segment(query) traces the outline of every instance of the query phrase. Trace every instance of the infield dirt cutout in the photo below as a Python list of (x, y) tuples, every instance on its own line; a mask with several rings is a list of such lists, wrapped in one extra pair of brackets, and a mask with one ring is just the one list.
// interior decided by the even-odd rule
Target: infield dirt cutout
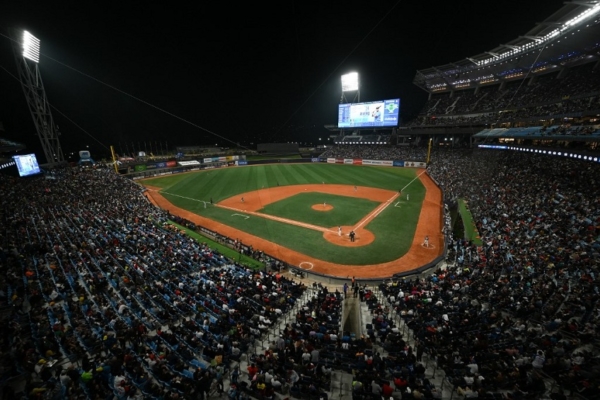
[[(358, 187), (356, 191), (353, 185), (314, 184), (312, 185), (300, 185), (280, 186), (243, 193), (221, 201), (215, 205), (237, 212), (243, 212), (249, 215), (254, 215), (321, 231), (325, 239), (339, 246), (366, 246), (375, 239), (374, 234), (363, 228), (384, 209), (389, 206), (394, 206), (394, 202), (398, 197), (398, 193), (390, 190), (366, 187)], [(156, 205), (174, 214), (228, 237), (240, 240), (244, 243), (293, 265), (302, 268), (303, 263), (312, 263), (311, 272), (330, 276), (343, 277), (354, 276), (358, 279), (370, 279), (387, 278), (397, 273), (416, 269), (432, 261), (442, 253), (443, 246), (442, 223), (442, 200), (441, 191), (426, 173), (421, 173), (418, 177), (426, 188), (426, 192), (421, 209), (417, 226), (409, 251), (397, 260), (373, 265), (345, 265), (324, 261), (290, 249), (275, 243), (175, 206), (160, 194), (160, 188), (147, 187), (146, 195)], [(338, 233), (338, 227), (326, 228), (257, 212), (267, 205), (305, 191), (363, 198), (382, 203), (375, 210), (367, 215), (355, 226), (342, 226), (342, 237)], [(424, 236), (429, 236), (429, 242), (435, 245), (435, 250), (421, 247)], [(356, 231), (355, 242), (351, 242), (348, 233), (352, 230)], [(319, 206), (324, 210), (323, 204), (316, 204), (312, 207)]]

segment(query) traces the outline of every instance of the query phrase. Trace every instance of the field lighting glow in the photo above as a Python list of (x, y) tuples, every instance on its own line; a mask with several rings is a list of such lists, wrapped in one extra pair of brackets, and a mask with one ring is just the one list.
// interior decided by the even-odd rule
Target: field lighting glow
[(359, 88), (358, 74), (357, 72), (353, 72), (341, 76), (342, 90), (342, 92), (353, 91), (357, 91)]
[(23, 57), (32, 61), (39, 64), (40, 44), (40, 40), (35, 37), (30, 33), (28, 31), (24, 31), (22, 40), (23, 54), (22, 52)]

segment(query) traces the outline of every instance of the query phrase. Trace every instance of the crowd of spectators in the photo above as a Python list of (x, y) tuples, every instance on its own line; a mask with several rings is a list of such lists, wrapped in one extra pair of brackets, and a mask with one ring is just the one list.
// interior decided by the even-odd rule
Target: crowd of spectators
[(191, 239), (168, 221), (169, 215), (147, 201), (140, 186), (107, 170), (82, 170), (69, 168), (29, 179), (0, 176), (2, 229), (0, 233), (1, 299), (5, 319), (10, 325), (9, 335), (2, 335), (2, 358), (6, 380), (17, 371), (27, 377), (26, 393), (33, 398), (105, 398), (114, 394), (120, 398), (200, 398), (210, 391), (217, 390), (230, 361), (240, 357), (269, 326), (293, 306), (306, 287), (277, 274), (250, 271), (205, 245)]
[(287, 394), (301, 399), (305, 394), (310, 398), (327, 399), (331, 388), (331, 375), (333, 366), (323, 358), (324, 350), (329, 346), (335, 346), (343, 341), (340, 332), (343, 295), (340, 291), (331, 292), (324, 286), (315, 284), (313, 293), (309, 300), (301, 306), (291, 320), (270, 343), (262, 353), (256, 353), (249, 356), (247, 371), (249, 383), (240, 380), (241, 387), (249, 387), (251, 395), (258, 398), (273, 398), (275, 393)]
[[(599, 165), (568, 159), (551, 159), (545, 156), (486, 150), (435, 149), (428, 172), (443, 188), (447, 204), (455, 204), (460, 197), (467, 200), (483, 243), (479, 245), (461, 238), (452, 238), (449, 247), (450, 266), (425, 278), (390, 281), (379, 286), (387, 298), (380, 305), (393, 308), (414, 332), (417, 345), (447, 373), (447, 380), (457, 393), (467, 398), (493, 398), (500, 395), (511, 398), (542, 398), (544, 394), (559, 399), (566, 393), (575, 393), (589, 399), (600, 398), (598, 393), (600, 372), (596, 335), (600, 325), (598, 270), (600, 262), (600, 190), (596, 184)], [(404, 359), (396, 372), (397, 384), (430, 398), (437, 394), (411, 373), (418, 361)], [(396, 369), (388, 358), (397, 358), (399, 348), (404, 355), (414, 351), (403, 341), (399, 343), (380, 337), (387, 352), (385, 360), (388, 370)], [(371, 391), (372, 383), (367, 378), (357, 385)]]
[(337, 145), (330, 147), (318, 157), (322, 158), (355, 159), (390, 160), (400, 160), (423, 161), (426, 159), (426, 153), (427, 149), (423, 147), (395, 146), (363, 145)]
[[(461, 238), (451, 238), (449, 246), (449, 266), (423, 278), (390, 281), (379, 285), (386, 298), (379, 307), (390, 307), (401, 316), (414, 333), (419, 352), (399, 338), (400, 342), (379, 337), (386, 350), (385, 364), (388, 372), (393, 371), (394, 387), (401, 387), (413, 397), (436, 398), (438, 389), (415, 378), (414, 370), (420, 357), (404, 358), (413, 352), (428, 354), (447, 375), (447, 381), (456, 392), (466, 398), (542, 398), (546, 396), (562, 400), (564, 393), (574, 393), (589, 399), (599, 398), (600, 367), (596, 335), (600, 326), (598, 275), (600, 260), (600, 190), (597, 185), (598, 165), (570, 159), (552, 159), (545, 156), (487, 150), (435, 149), (428, 171), (444, 190), (447, 204), (455, 204), (460, 197), (467, 200), (483, 243), (479, 245)], [(358, 380), (361, 390), (381, 387), (382, 383), (373, 384), (370, 379)], [(395, 365), (399, 353), (404, 359)]]
[(452, 95), (446, 93), (432, 96), (425, 105), (417, 118), (407, 124), (408, 127), (470, 124), (475, 125), (520, 121), (524, 120), (568, 116), (600, 109), (600, 100), (598, 94), (600, 87), (600, 73), (594, 69), (594, 63), (589, 63), (571, 69), (559, 78), (559, 71), (533, 78), (528, 76), (526, 83), (520, 80), (510, 82), (503, 86), (495, 85), (481, 88), (476, 92), (472, 90), (455, 91)]
[[(269, 397), (288, 391), (294, 397), (328, 398), (331, 370), (344, 370), (353, 373), (352, 391), (356, 399), (392, 395), (408, 398), (441, 398), (441, 390), (425, 378), (424, 356), (435, 360), (455, 390), (466, 397), (485, 397), (501, 391), (513, 398), (537, 398), (552, 389), (576, 392), (590, 399), (599, 398), (596, 334), (600, 323), (598, 277), (600, 250), (600, 189), (596, 183), (599, 165), (571, 159), (550, 159), (541, 155), (479, 150), (435, 149), (428, 172), (442, 187), (449, 205), (459, 198), (467, 200), (483, 243), (479, 245), (460, 238), (449, 238), (449, 267), (424, 278), (389, 281), (380, 285), (381, 297), (365, 286), (354, 282), (351, 289), (370, 309), (374, 318), (358, 338), (340, 328), (342, 300), (352, 294), (314, 285), (313, 295), (262, 354), (257, 354), (253, 345), (290, 310), (307, 288), (279, 274), (251, 271), (189, 237), (167, 221), (172, 217), (147, 201), (140, 186), (109, 171), (64, 169), (26, 180), (0, 176), (2, 230), (0, 234), (0, 315), (11, 327), (1, 340), (4, 380), (17, 371), (28, 376), (26, 392), (34, 398), (105, 398), (114, 394), (120, 398), (203, 398), (207, 392), (221, 393), (225, 376), (231, 379), (229, 398)], [(328, 150), (335, 158), (414, 159), (425, 149), (341, 146)], [(412, 330), (416, 342), (411, 347), (391, 316), (395, 311)], [(228, 370), (231, 361), (237, 361), (247, 353), (248, 371)]]
[(449, 245), (457, 265), (421, 280), (401, 282), (383, 287), (393, 305), (404, 317), (419, 339), (448, 374), (452, 383), (468, 398), (490, 391), (507, 390), (514, 396), (538, 398), (547, 390), (545, 379), (550, 376), (560, 388), (578, 392), (588, 398), (598, 398), (599, 369), (595, 336), (600, 324), (597, 278), (600, 256), (600, 192), (596, 184), (598, 166), (571, 160), (549, 161), (547, 157), (488, 151), (440, 153), (428, 170), (442, 187), (448, 199), (467, 198), (483, 243), (480, 247), (459, 237)]
[(539, 122), (554, 119), (558, 120), (564, 117), (569, 117), (587, 111), (594, 111), (600, 109), (600, 96), (587, 97), (574, 99), (565, 99), (559, 102), (526, 107), (517, 109), (503, 110), (496, 112), (489, 112), (465, 115), (464, 114), (452, 115), (421, 115), (406, 125), (410, 127), (429, 126), (460, 125), (479, 125), (502, 124), (520, 122), (541, 123)]

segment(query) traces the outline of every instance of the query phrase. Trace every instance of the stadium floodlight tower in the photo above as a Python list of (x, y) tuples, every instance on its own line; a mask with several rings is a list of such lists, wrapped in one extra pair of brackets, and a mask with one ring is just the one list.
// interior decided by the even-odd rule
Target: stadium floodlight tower
[(356, 72), (352, 72), (341, 76), (341, 80), (342, 92), (341, 96), (340, 103), (348, 103), (346, 98), (345, 93), (350, 92), (355, 92), (355, 97), (349, 102), (354, 102), (355, 99), (357, 103), (360, 102), (360, 97), (359, 74)]
[(44, 152), (47, 164), (50, 165), (60, 164), (65, 162), (59, 139), (60, 132), (54, 123), (49, 103), (46, 96), (38, 65), (40, 54), (40, 40), (27, 31), (13, 31), (13, 48), (20, 80), (31, 115)]

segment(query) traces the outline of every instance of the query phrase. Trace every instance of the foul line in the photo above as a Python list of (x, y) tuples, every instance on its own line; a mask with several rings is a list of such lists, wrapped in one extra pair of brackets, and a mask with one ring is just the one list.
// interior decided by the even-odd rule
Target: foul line
[(354, 230), (357, 230), (363, 225), (372, 219), (376, 217), (392, 203), (399, 195), (399, 193), (396, 193), (396, 194), (379, 206), (372, 212), (363, 218), (354, 228)]
[(420, 176), (426, 172), (426, 170), (424, 170), (419, 174), (412, 180), (406, 185), (400, 190), (403, 191), (417, 179), (421, 177)]
[[(248, 211), (218, 204), (214, 204), (214, 206), (227, 209), (234, 211), (252, 215), (290, 224), (306, 228), (323, 232), (334, 232), (328, 229), (314, 225), (301, 222), (278, 217), (273, 216), (256, 212)], [(206, 203), (205, 201), (175, 194), (163, 191), (162, 193), (181, 198)], [(246, 217), (246, 220), (249, 216), (242, 214), (234, 214), (231, 216), (237, 215)]]
[(334, 232), (329, 229), (314, 225), (297, 221), (256, 212), (252, 211), (248, 211), (227, 206), (218, 204), (216, 206), (221, 208), (228, 209), (234, 211), (269, 219), (276, 221), (298, 226), (306, 228), (323, 232)]
[[(202, 202), (206, 204), (207, 202), (203, 200), (192, 198), (171, 193), (163, 191), (162, 192), (159, 190), (153, 190), (160, 193), (165, 194), (172, 196), (181, 198), (198, 202)], [(148, 189), (151, 190), (153, 189)]]
[[(363, 225), (375, 218), (391, 204), (394, 200), (400, 196), (400, 193), (396, 193), (395, 195), (377, 208), (371, 213), (364, 217), (354, 228), (354, 230), (357, 230)], [(400, 191), (401, 193), (405, 189), (410, 185), (423, 174), (427, 171), (425, 170), (419, 174), (403, 187)]]

